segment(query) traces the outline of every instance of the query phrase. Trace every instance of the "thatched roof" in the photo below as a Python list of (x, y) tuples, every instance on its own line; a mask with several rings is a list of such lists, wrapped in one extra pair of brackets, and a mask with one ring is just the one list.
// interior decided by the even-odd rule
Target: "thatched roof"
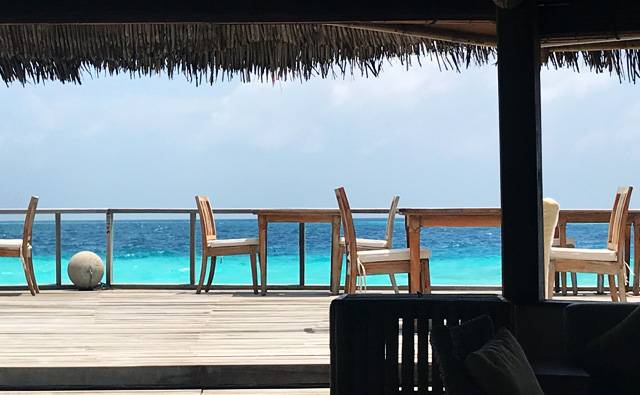
[[(443, 25), (414, 26), (406, 25), (242, 24), (227, 25), (200, 23), (187, 24), (17, 25), (0, 25), (0, 78), (7, 83), (54, 80), (80, 83), (84, 72), (118, 74), (124, 73), (134, 76), (165, 72), (171, 77), (180, 73), (197, 83), (208, 82), (239, 77), (243, 82), (253, 79), (268, 80), (307, 79), (313, 76), (328, 77), (350, 74), (377, 75), (386, 60), (396, 59), (405, 64), (425, 58), (436, 60), (442, 68), (459, 70), (470, 65), (495, 64), (495, 24), (459, 25), (454, 29)], [(640, 75), (640, 55), (636, 49), (595, 50), (591, 47), (566, 47), (558, 47), (548, 42), (543, 52), (545, 59), (552, 67), (587, 68), (597, 72), (610, 72), (633, 81)]]

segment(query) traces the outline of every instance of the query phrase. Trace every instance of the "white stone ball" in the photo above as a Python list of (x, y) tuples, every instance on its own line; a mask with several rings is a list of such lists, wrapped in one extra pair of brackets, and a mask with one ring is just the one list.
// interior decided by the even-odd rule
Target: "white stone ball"
[(73, 284), (78, 288), (82, 290), (87, 290), (94, 289), (100, 282), (104, 273), (104, 266), (100, 257), (95, 253), (88, 251), (82, 251), (73, 255), (68, 264), (68, 275)]

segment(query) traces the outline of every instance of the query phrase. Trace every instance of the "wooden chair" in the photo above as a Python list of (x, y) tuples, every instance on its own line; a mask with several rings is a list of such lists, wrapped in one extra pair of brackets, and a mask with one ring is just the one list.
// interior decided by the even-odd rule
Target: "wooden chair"
[[(356, 239), (356, 244), (359, 251), (363, 251), (387, 249), (391, 249), (393, 241), (393, 232), (395, 219), (397, 212), (399, 200), (399, 196), (395, 195), (392, 199), (386, 225), (385, 240), (360, 238)], [(394, 273), (390, 273), (389, 278), (395, 293), (399, 293), (399, 291)], [(339, 256), (341, 260), (345, 251), (346, 242), (344, 237), (340, 237), (340, 251)]]
[(200, 293), (203, 286), (206, 273), (207, 260), (211, 256), (211, 261), (208, 279), (205, 290), (205, 292), (209, 292), (214, 277), (216, 261), (217, 256), (241, 255), (248, 254), (250, 258), (252, 275), (253, 289), (254, 293), (258, 294), (257, 266), (258, 242), (258, 238), (224, 239), (217, 239), (216, 228), (211, 205), (207, 196), (197, 196), (195, 197), (200, 218), (202, 238), (202, 263), (199, 282), (196, 293)]
[[(565, 248), (551, 247), (550, 260), (547, 282), (552, 285), (556, 272), (582, 272), (608, 275), (611, 299), (615, 302), (619, 300), (626, 303), (626, 269), (628, 264), (624, 259), (625, 235), (629, 204), (632, 192), (632, 187), (620, 187), (616, 194), (609, 224), (607, 244), (607, 248), (599, 249)], [(618, 280), (618, 288), (616, 291), (615, 278), (617, 274)], [(553, 294), (549, 294), (549, 300)]]
[(22, 239), (8, 239), (0, 240), (0, 257), (15, 257), (21, 260), (27, 283), (28, 288), (31, 294), (35, 295), (40, 292), (37, 283), (34, 272), (33, 264), (32, 243), (32, 229), (39, 197), (32, 196), (26, 213), (23, 230), (23, 235)]
[[(545, 280), (549, 278), (548, 271), (549, 271), (550, 251), (555, 244), (554, 235), (557, 225), (559, 217), (560, 206), (556, 201), (550, 198), (543, 198), (543, 219), (544, 263), (544, 275)], [(545, 294), (549, 299), (553, 294), (554, 282), (545, 281)]]
[[(362, 287), (366, 290), (366, 275), (383, 274), (410, 273), (410, 253), (408, 248), (398, 249), (380, 249), (364, 251), (358, 249), (356, 234), (350, 207), (344, 188), (340, 187), (335, 190), (344, 230), (347, 261), (347, 269), (345, 289), (346, 293), (355, 293), (357, 289), (357, 281), (358, 277), (362, 277), (364, 286)], [(420, 248), (420, 254), (422, 285), (425, 286), (428, 281), (430, 250), (426, 248)]]

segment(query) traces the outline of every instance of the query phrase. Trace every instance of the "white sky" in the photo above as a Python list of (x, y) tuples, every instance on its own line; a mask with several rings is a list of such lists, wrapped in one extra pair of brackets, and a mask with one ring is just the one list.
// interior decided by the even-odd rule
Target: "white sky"
[[(16, 84), (0, 88), (0, 163), (3, 180), (0, 207), (24, 207), (30, 194), (41, 196), (40, 207), (192, 207), (194, 194), (209, 194), (215, 207), (335, 207), (334, 186), (346, 185), (353, 207), (386, 207), (393, 193), (401, 195), (401, 206), (499, 206), (499, 185), (496, 67), (489, 66), (456, 72), (438, 70), (437, 65), (426, 62), (407, 71), (402, 66), (386, 66), (380, 78), (353, 78), (269, 84), (229, 82), (197, 87), (178, 76), (173, 80), (157, 77), (130, 80), (128, 76), (87, 78), (82, 86), (53, 83), (23, 86)], [(609, 208), (617, 185), (640, 183), (640, 99), (637, 86), (606, 75), (543, 70), (543, 143), (544, 195), (556, 198), (563, 208)]]

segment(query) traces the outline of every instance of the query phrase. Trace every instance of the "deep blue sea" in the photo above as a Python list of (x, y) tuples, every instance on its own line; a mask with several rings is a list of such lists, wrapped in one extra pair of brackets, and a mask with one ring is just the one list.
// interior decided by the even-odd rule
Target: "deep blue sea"
[[(115, 220), (115, 233), (113, 282), (121, 284), (187, 284), (189, 280), (189, 220)], [(500, 228), (430, 228), (423, 230), (421, 243), (432, 250), (431, 269), (432, 283), (436, 285), (500, 285)], [(298, 284), (298, 224), (277, 223), (269, 225), (268, 252), (268, 284)], [(67, 262), (74, 253), (84, 250), (94, 251), (104, 259), (105, 253), (105, 221), (62, 221), (62, 233), (63, 283), (70, 284), (66, 271)], [(330, 269), (330, 224), (306, 224), (306, 284), (328, 284)], [(38, 284), (55, 284), (55, 242), (53, 221), (37, 221), (34, 226), (34, 258)], [(218, 258), (214, 283), (223, 284), (251, 284), (249, 260), (246, 256)], [(575, 238), (578, 247), (597, 248), (606, 246), (607, 224), (577, 224), (568, 226), (568, 237)], [(257, 237), (257, 225), (254, 219), (217, 219), (219, 238)], [(25, 284), (24, 275), (18, 259), (0, 258), (0, 285)], [(356, 219), (357, 237), (384, 239), (385, 219)], [(21, 238), (22, 222), (0, 222), (0, 238)], [(395, 228), (394, 247), (406, 247), (403, 221), (398, 220)], [(595, 285), (595, 275), (581, 275), (578, 280), (581, 285)], [(370, 276), (367, 284), (387, 284), (387, 276)], [(196, 246), (197, 253), (196, 268), (200, 266), (200, 241), (198, 224)], [(406, 283), (406, 277), (399, 277), (399, 282)]]

